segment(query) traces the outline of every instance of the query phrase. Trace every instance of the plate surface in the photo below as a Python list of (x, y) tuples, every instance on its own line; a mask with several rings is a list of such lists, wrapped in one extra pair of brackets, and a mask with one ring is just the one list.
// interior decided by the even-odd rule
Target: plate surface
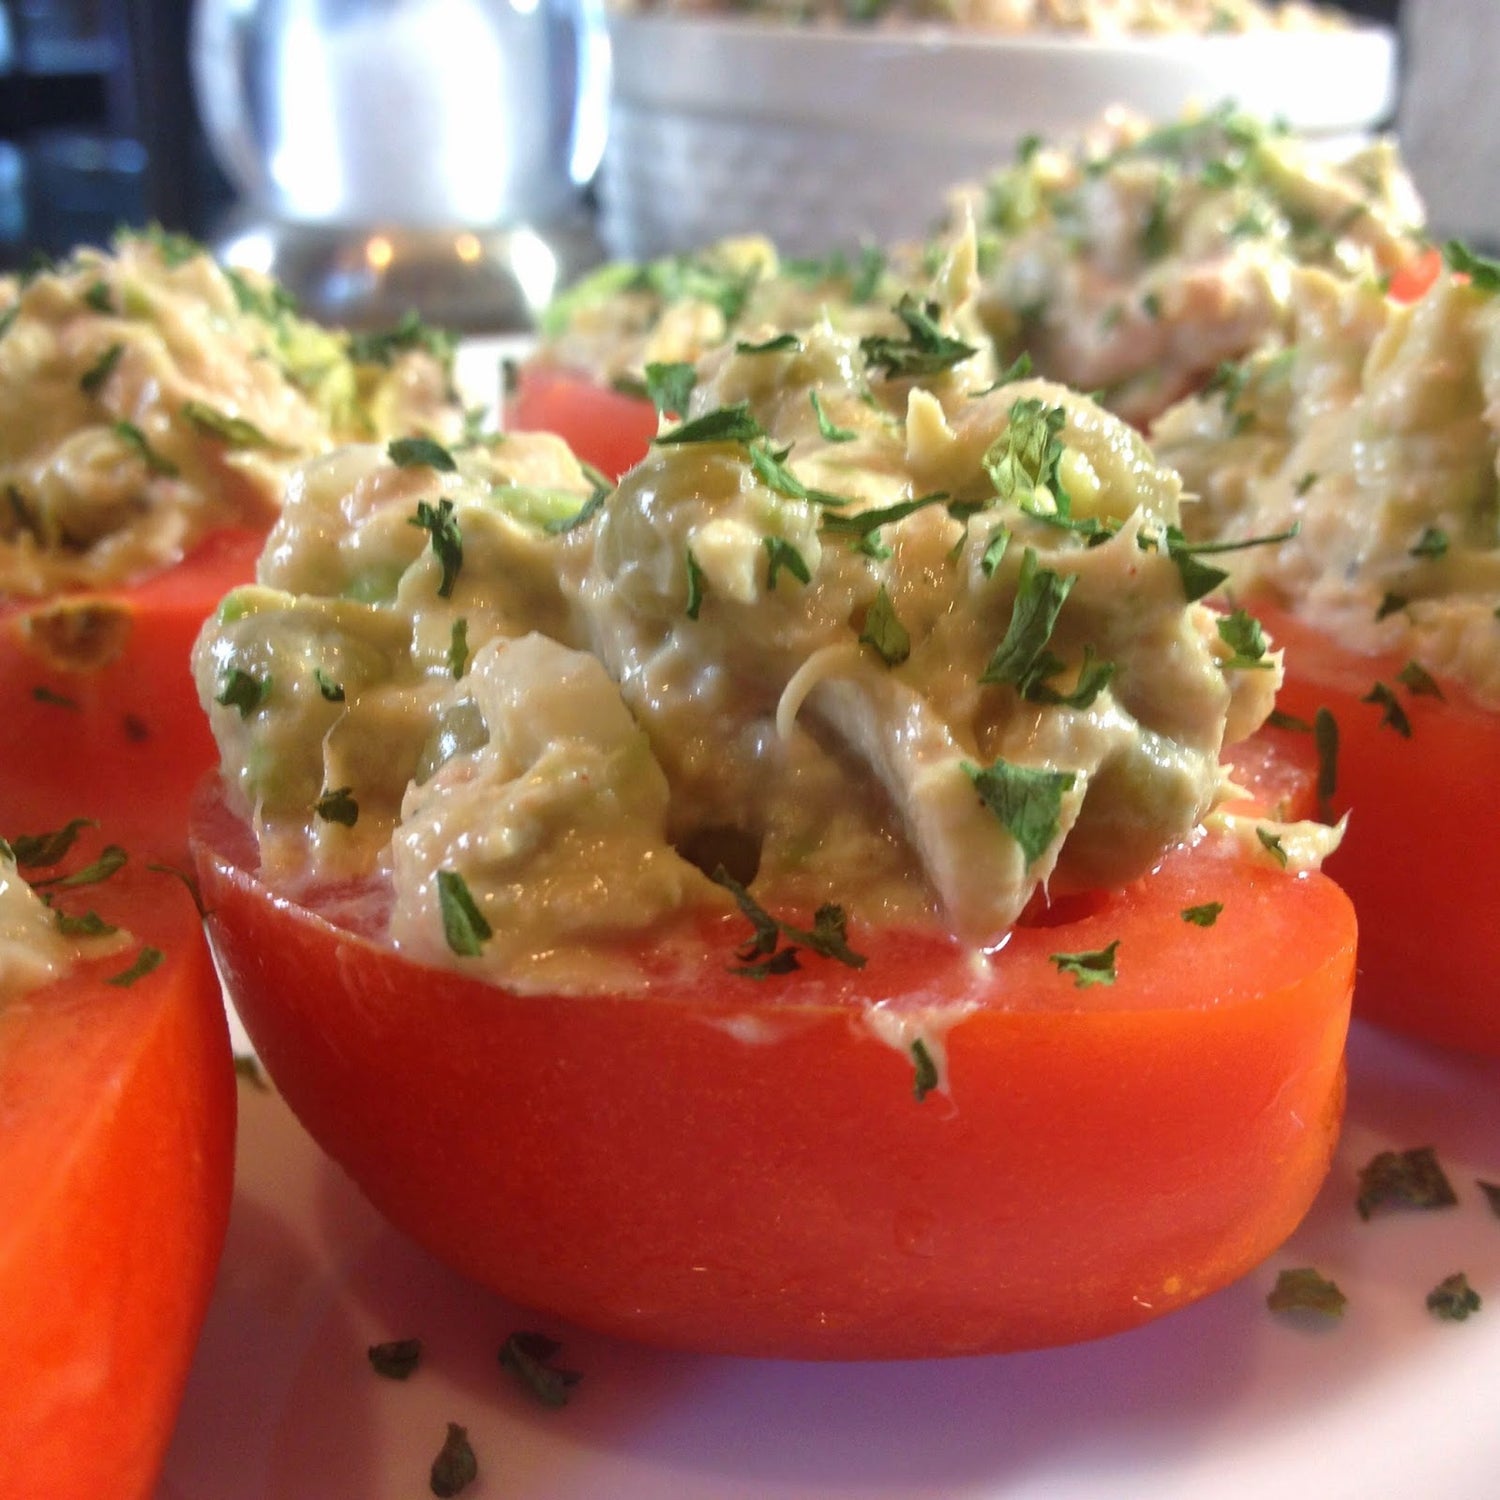
[[(846, 1500), (1156, 1500), (1213, 1494), (1216, 1500), (1441, 1495), (1447, 1500), (1489, 1500), (1500, 1460), (1493, 1392), (1500, 1388), (1500, 1222), (1475, 1180), (1500, 1181), (1500, 1064), (1422, 1049), (1357, 1027), (1351, 1041), (1349, 1117), (1333, 1171), (1309, 1218), (1282, 1252), (1241, 1283), (1157, 1324), (1094, 1344), (1027, 1355), (921, 1363), (813, 1365), (686, 1356), (629, 1346), (537, 1317), (461, 1281), (389, 1228), (306, 1136), (277, 1096), (242, 1083), (238, 1184), (224, 1264), (158, 1500), (413, 1500), (429, 1493), (426, 1474), (451, 1420), (466, 1426), (482, 1471), (465, 1500), (801, 1500), (830, 1495)], [(1358, 1168), (1379, 1149), (1434, 1145), (1461, 1199), (1452, 1209), (1388, 1211), (1364, 1223), (1353, 1210)], [(541, 1329), (564, 1345), (558, 1362), (584, 1372), (568, 1407), (538, 1406), (497, 1363), (498, 1346), (516, 1329)], [(1350, 1299), (1343, 1320), (1311, 1325), (1271, 1314), (1263, 1302), (1279, 1268), (1304, 1264), (1333, 1277)], [(1424, 1308), (1427, 1290), (1460, 1269), (1488, 1302), (1465, 1323), (1442, 1322)], [(377, 1377), (365, 1357), (371, 1343), (412, 1335), (424, 1341), (424, 1363), (405, 1384)]]

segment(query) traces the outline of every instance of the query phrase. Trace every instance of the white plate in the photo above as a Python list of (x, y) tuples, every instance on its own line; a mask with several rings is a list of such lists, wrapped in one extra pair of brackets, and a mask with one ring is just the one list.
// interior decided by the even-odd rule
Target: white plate
[[(541, 1319), (461, 1281), (387, 1226), (307, 1138), (278, 1098), (242, 1085), (238, 1183), (225, 1259), (158, 1500), (419, 1500), (450, 1419), (467, 1427), (482, 1473), (464, 1500), (1023, 1500), (1125, 1500), (1409, 1497), (1491, 1500), (1500, 1481), (1500, 1224), (1474, 1179), (1500, 1180), (1500, 1062), (1462, 1059), (1355, 1029), (1347, 1126), (1332, 1174), (1310, 1217), (1282, 1252), (1238, 1285), (1152, 1326), (1098, 1343), (1028, 1355), (923, 1363), (814, 1365), (682, 1356), (629, 1346)], [(1451, 1210), (1390, 1212), (1363, 1223), (1353, 1209), (1357, 1168), (1379, 1150), (1433, 1144), (1462, 1200)], [(512, 1330), (540, 1328), (563, 1342), (561, 1361), (585, 1375), (565, 1410), (536, 1406), (497, 1363), (497, 1349)], [(1278, 1268), (1306, 1263), (1334, 1278), (1350, 1298), (1342, 1321), (1312, 1329), (1270, 1314), (1263, 1301)], [(1489, 1301), (1466, 1323), (1441, 1322), (1424, 1308), (1427, 1290), (1459, 1269)], [(369, 1344), (406, 1335), (424, 1340), (425, 1362), (406, 1384), (379, 1378), (366, 1361)]]

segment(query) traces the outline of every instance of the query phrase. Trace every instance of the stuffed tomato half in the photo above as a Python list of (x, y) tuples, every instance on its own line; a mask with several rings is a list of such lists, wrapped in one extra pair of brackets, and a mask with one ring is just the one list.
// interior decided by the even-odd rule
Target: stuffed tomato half
[(213, 745), (195, 705), (188, 660), (201, 622), (228, 588), (248, 578), (296, 462), (344, 441), (400, 432), (458, 433), (462, 415), (449, 387), (447, 345), (414, 323), (390, 335), (355, 338), (308, 324), (282, 289), (265, 278), (221, 267), (194, 242), (159, 232), (121, 235), (110, 252), (85, 248), (22, 277), (0, 279), (0, 678), (0, 827), (36, 829), (85, 814), (102, 819), (116, 836), (180, 850), (185, 836), (187, 791), (213, 761)]
[(76, 823), (12, 838), (0, 845), (0, 1124), (0, 1294), (14, 1311), (0, 1381), (0, 1469), (13, 1493), (71, 1500), (147, 1500), (154, 1493), (215, 1276), (228, 1221), (234, 1149), (235, 1082), (222, 997), (191, 894), (181, 880)]
[(1337, 836), (1279, 807), (1282, 768), (1260, 746), (1231, 777), (1221, 752), (1251, 735), (1272, 705), (1280, 664), (1254, 621), (1197, 603), (1204, 573), (1177, 528), (1178, 483), (1127, 428), (1088, 400), (1043, 382), (998, 379), (937, 294), (864, 338), (819, 325), (703, 360), (684, 396), (687, 413), (614, 488), (592, 479), (556, 438), (521, 434), (459, 453), (352, 450), (310, 466), (292, 492), (251, 585), (229, 595), (198, 642), (194, 666), (223, 760), (195, 820), (195, 852), (226, 981), (267, 1068), (309, 1129), (395, 1223), (463, 1272), (520, 1301), (610, 1332), (682, 1348), (803, 1357), (898, 1357), (1032, 1347), (1106, 1334), (1172, 1309), (1236, 1278), (1284, 1240), (1318, 1191), (1338, 1128), (1355, 929), (1347, 900), (1314, 867)]

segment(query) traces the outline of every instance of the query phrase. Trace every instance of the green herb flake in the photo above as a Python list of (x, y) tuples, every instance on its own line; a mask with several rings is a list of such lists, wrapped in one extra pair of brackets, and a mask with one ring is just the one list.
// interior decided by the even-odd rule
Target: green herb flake
[(1409, 555), (1414, 557), (1434, 560), (1442, 557), (1448, 552), (1449, 542), (1447, 534), (1439, 528), (1428, 526), (1423, 531), (1419, 540), (1409, 551)]
[(462, 564), (463, 550), (461, 530), (450, 499), (443, 497), (435, 507), (425, 500), (418, 501), (416, 513), (407, 523), (430, 532), (432, 550), (441, 567), (441, 579), (437, 592), (442, 599), (450, 597)]
[(160, 862), (148, 862), (146, 868), (150, 871), (170, 876), (180, 882), (186, 889), (200, 918), (206, 917), (209, 913), (203, 901), (200, 888), (195, 874), (177, 866)]
[(1482, 1305), (1482, 1299), (1469, 1283), (1466, 1273), (1460, 1271), (1446, 1277), (1427, 1293), (1425, 1301), (1427, 1308), (1442, 1320), (1460, 1322), (1479, 1311)]
[(453, 622), (450, 633), (450, 640), (445, 659), (448, 670), (453, 679), (458, 680), (462, 678), (466, 670), (469, 658), (467, 618), (461, 617)]
[(1040, 567), (1035, 549), (1026, 548), (1018, 578), (1016, 596), (1006, 634), (981, 674), (980, 681), (985, 684), (1008, 683), (1026, 687), (1050, 639), (1063, 604), (1076, 581), (1074, 575), (1063, 576)]
[(686, 411), (697, 380), (696, 368), (689, 362), (652, 362), (645, 366), (645, 393), (657, 411), (664, 415), (676, 415)]
[(108, 977), (106, 983), (118, 987), (128, 987), (155, 970), (164, 960), (164, 953), (155, 947), (142, 946), (135, 959), (127, 969)]
[(909, 1045), (914, 1069), (914, 1095), (917, 1102), (923, 1102), (929, 1093), (937, 1088), (940, 1080), (937, 1067), (925, 1040), (919, 1037)]
[(223, 442), (228, 448), (239, 449), (271, 446), (269, 440), (261, 430), (246, 419), (231, 416), (201, 401), (189, 400), (180, 409), (181, 415), (199, 431)]
[(354, 827), (358, 818), (358, 805), (350, 787), (347, 786), (323, 791), (314, 805), (314, 810), (320, 819), (346, 827)]
[(1377, 609), (1375, 618), (1378, 622), (1405, 609), (1410, 602), (1407, 597), (1393, 592), (1385, 592)]
[(1434, 677), (1419, 663), (1413, 659), (1408, 661), (1397, 674), (1397, 680), (1414, 696), (1427, 696), (1443, 701), (1444, 695), (1440, 686)]
[(83, 301), (91, 310), (107, 315), (115, 312), (109, 287), (103, 280), (95, 280), (84, 292)]
[(718, 408), (658, 436), (653, 441), (658, 447), (699, 443), (748, 443), (765, 435), (764, 430), (751, 411), (748, 401)]
[(817, 391), (812, 389), (809, 394), (810, 403), (817, 419), (819, 433), (825, 441), (838, 444), (854, 441), (858, 435), (854, 430), (836, 425), (826, 414)]
[(1184, 908), (1180, 914), (1185, 923), (1203, 928), (1213, 927), (1224, 908), (1223, 902), (1214, 901)]
[(1292, 732), (1312, 734), (1314, 730), (1314, 723), (1279, 709), (1273, 709), (1267, 716), (1265, 722), (1268, 726)]
[(768, 555), (767, 589), (774, 592), (779, 573), (783, 568), (804, 585), (811, 583), (811, 574), (806, 562), (797, 548), (783, 538), (768, 535), (761, 540)]
[(214, 701), (221, 706), (238, 709), (242, 719), (247, 719), (269, 700), (273, 679), (268, 675), (262, 678), (239, 668), (230, 668), (221, 677)]
[(685, 549), (685, 559), (687, 578), (687, 595), (685, 609), (686, 616), (695, 621), (699, 618), (704, 595), (704, 574), (690, 547)]
[(382, 1342), (368, 1347), (367, 1356), (372, 1369), (382, 1377), (393, 1380), (405, 1381), (416, 1371), (421, 1361), (423, 1350), (421, 1341), (416, 1338), (403, 1338)]
[(346, 695), (344, 686), (333, 678), (320, 666), (314, 668), (314, 678), (323, 699), (329, 702), (345, 702)]
[(1450, 271), (1467, 276), (1476, 289), (1488, 293), (1500, 292), (1500, 262), (1476, 254), (1458, 240), (1449, 240), (1443, 247), (1444, 260)]
[[(1018, 398), (1009, 409), (1007, 430), (986, 450), (982, 463), (998, 497), (1026, 508), (1053, 509), (1066, 516), (1070, 501), (1060, 477), (1060, 464), (1065, 451), (1060, 435), (1066, 424), (1066, 410), (1034, 398)], [(1051, 506), (1039, 506), (1036, 492), (1045, 490), (1052, 499)]]
[(432, 439), (419, 436), (392, 439), (387, 446), (387, 456), (392, 463), (401, 468), (418, 467), (427, 467), (439, 472), (450, 473), (456, 472), (457, 464), (449, 450)]
[(851, 514), (826, 514), (822, 520), (822, 529), (825, 533), (856, 538), (861, 546), (867, 546), (877, 531), (884, 526), (898, 522), (930, 506), (948, 503), (950, 498), (947, 492), (935, 492), (882, 507), (874, 507)]
[(1337, 784), (1337, 774), (1340, 739), (1338, 723), (1333, 713), (1326, 706), (1320, 706), (1316, 711), (1312, 727), (1318, 759), (1316, 791), (1320, 813), (1326, 821), (1331, 815), (1331, 807)]
[(1220, 617), (1217, 622), (1217, 631), (1221, 641), (1230, 648), (1232, 655), (1220, 663), (1222, 670), (1251, 669), (1269, 669), (1272, 665), (1266, 654), (1268, 643), (1259, 621), (1242, 609), (1237, 609), (1228, 615)]
[(79, 387), (86, 394), (92, 397), (97, 395), (119, 363), (124, 353), (124, 344), (117, 342), (110, 345), (97, 360), (79, 379)]
[(594, 483), (594, 488), (579, 510), (571, 516), (558, 520), (544, 522), (543, 530), (549, 534), (558, 535), (569, 533), (590, 523), (603, 507), (614, 487), (601, 475)]
[(1256, 833), (1259, 842), (1282, 869), (1288, 868), (1288, 856), (1279, 834), (1264, 826), (1257, 826)]
[(477, 957), (482, 954), (483, 946), (493, 935), (492, 928), (476, 904), (462, 876), (455, 870), (439, 869), (436, 879), (444, 936), (451, 951), (460, 957)]
[(1075, 786), (1076, 774), (1014, 764), (998, 759), (985, 769), (966, 761), (961, 765), (986, 808), (999, 820), (1021, 848), (1028, 870), (1055, 841), (1060, 828), (1062, 799)]
[(35, 835), (19, 835), (8, 841), (15, 862), (19, 868), (46, 868), (60, 863), (70, 851), (80, 830), (97, 826), (93, 819), (77, 818), (70, 821), (61, 828)]
[(50, 878), (45, 881), (33, 882), (34, 886), (39, 887), (44, 885), (67, 889), (106, 882), (127, 863), (128, 855), (122, 847), (117, 845), (107, 845), (95, 860), (78, 870), (63, 876)]
[(57, 929), (62, 936), (79, 938), (100, 937), (115, 934), (119, 929), (91, 910), (78, 914), (72, 914), (61, 911), (55, 911)]
[(753, 935), (737, 948), (737, 957), (745, 963), (770, 955), (766, 963), (729, 971), (752, 979), (797, 970), (796, 947), (777, 949), (782, 937), (853, 968), (864, 968), (867, 957), (856, 952), (847, 943), (847, 918), (841, 906), (825, 903), (816, 910), (812, 929), (806, 929), (781, 921), (762, 908), (747, 889), (720, 864), (709, 877), (730, 892), (742, 913), (751, 923)]
[(452, 360), (456, 341), (455, 336), (445, 330), (425, 324), (414, 311), (408, 311), (392, 329), (351, 335), (348, 344), (348, 355), (352, 362), (390, 367), (399, 355), (411, 352), (425, 352), (446, 367)]
[(1359, 1171), (1356, 1209), (1362, 1219), (1369, 1220), (1376, 1209), (1388, 1206), (1406, 1206), (1422, 1210), (1449, 1207), (1457, 1203), (1457, 1196), (1432, 1147), (1426, 1146), (1402, 1151), (1381, 1151)]
[(1121, 942), (1117, 938), (1101, 950), (1051, 954), (1049, 959), (1057, 968), (1060, 974), (1071, 975), (1077, 988), (1082, 989), (1097, 985), (1113, 985), (1117, 979), (1116, 954)]
[(860, 642), (871, 646), (888, 666), (896, 666), (908, 659), (911, 647), (910, 635), (898, 618), (886, 588), (882, 583), (866, 614), (864, 624), (859, 636)]
[(876, 334), (862, 339), (859, 347), (867, 363), (883, 370), (888, 378), (904, 378), (935, 374), (950, 368), (977, 353), (976, 347), (944, 333), (938, 323), (939, 307), (934, 303), (923, 303), (907, 292), (893, 309), (908, 331), (905, 340)]
[(1368, 693), (1361, 698), (1362, 702), (1379, 705), (1383, 711), (1379, 727), (1389, 727), (1404, 738), (1411, 739), (1412, 727), (1408, 716), (1392, 689), (1385, 682), (1377, 681)]
[(981, 555), (980, 564), (985, 577), (993, 577), (1003, 560), (1011, 539), (1011, 531), (1003, 525), (998, 525), (991, 534)]
[(478, 1476), (477, 1459), (465, 1428), (459, 1424), (450, 1421), (442, 1448), (432, 1462), (429, 1479), (431, 1492), (441, 1500), (450, 1500), (469, 1486)]
[(56, 691), (44, 685), (38, 685), (32, 689), (31, 695), (35, 702), (79, 712), (81, 706), (77, 700)]
[(173, 477), (179, 474), (179, 469), (173, 462), (157, 452), (151, 445), (142, 430), (133, 423), (126, 421), (116, 421), (111, 426), (112, 433), (137, 453), (150, 473), (164, 477)]
[(1280, 1270), (1274, 1287), (1267, 1296), (1267, 1307), (1274, 1312), (1310, 1312), (1331, 1318), (1341, 1317), (1347, 1305), (1347, 1298), (1335, 1283), (1310, 1266)]
[(508, 1337), (499, 1352), (499, 1363), (514, 1374), (524, 1389), (541, 1404), (550, 1408), (560, 1408), (567, 1405), (572, 1388), (582, 1379), (580, 1372), (555, 1366), (551, 1362), (560, 1351), (561, 1345), (556, 1341), (538, 1332), (516, 1331)]
[(800, 339), (793, 332), (784, 332), (759, 343), (736, 341), (735, 348), (736, 354), (753, 356), (778, 353), (801, 352), (802, 346)]
[(1294, 488), (1294, 492), (1297, 497), (1305, 496), (1314, 485), (1318, 482), (1319, 476), (1316, 471), (1307, 471), (1298, 479)]
[(726, 971), (736, 976), (758, 981), (800, 970), (801, 966), (795, 947), (787, 947), (778, 950), (769, 957), (761, 961), (730, 966)]

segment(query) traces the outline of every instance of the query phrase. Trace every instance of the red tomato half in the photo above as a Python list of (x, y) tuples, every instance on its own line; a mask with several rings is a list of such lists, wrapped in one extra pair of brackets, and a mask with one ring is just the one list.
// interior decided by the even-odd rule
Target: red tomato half
[(643, 458), (657, 431), (657, 413), (652, 403), (603, 387), (585, 375), (547, 366), (527, 365), (520, 367), (516, 389), (506, 403), (505, 427), (522, 431), (550, 431), (563, 437), (578, 457), (616, 479)]
[(134, 585), (0, 605), (0, 828), (13, 832), (52, 828), (78, 816), (94, 817), (121, 842), (179, 856), (185, 842), (187, 801), (192, 787), (217, 760), (217, 750), (196, 696), (189, 665), (191, 646), (203, 621), (231, 587), (252, 577), (264, 534), (228, 529), (212, 535), (183, 562)]
[[(1348, 900), (1323, 876), (1290, 877), (1208, 844), (1171, 854), (1156, 874), (1125, 891), (1061, 902), (1013, 934), (993, 963), (976, 1009), (945, 1030), (948, 1087), (917, 1098), (913, 1056), (900, 1036), (878, 1037), (869, 1017), (976, 989), (971, 961), (937, 933), (850, 928), (869, 964), (858, 972), (811, 956), (802, 971), (758, 982), (727, 973), (743, 922), (705, 924), (701, 972), (637, 997), (520, 996), (449, 970), (430, 969), (275, 893), (258, 879), (252, 836), (213, 794), (200, 805), (193, 832), (211, 931), (232, 994), (266, 1067), (309, 1130), (392, 1221), (460, 1271), (523, 1303), (607, 1332), (684, 1349), (791, 1357), (913, 1357), (1028, 1348), (1099, 1336), (1146, 1321), (1230, 1282), (1268, 1255), (1300, 1221), (1326, 1172), (1338, 1127), (1355, 930)], [(1099, 949), (1117, 940), (1118, 982), (1079, 989), (1050, 955)], [(1222, 901), (1213, 926), (1192, 925), (1183, 910)]]
[[(1476, 704), (1455, 684), (1440, 683), (1443, 698), (1412, 692), (1397, 679), (1405, 663), (1399, 658), (1364, 656), (1345, 649), (1282, 611), (1257, 603), (1252, 606), (1278, 645), (1286, 648), (1287, 679), (1277, 704), (1287, 712), (1310, 722), (1320, 707), (1328, 708), (1339, 725), (1339, 748), (1333, 814), (1353, 810), (1345, 841), (1328, 865), (1355, 903), (1362, 931), (1356, 1013), (1382, 1024), (1439, 1043), (1500, 1055), (1500, 1006), (1493, 977), (1500, 971), (1500, 843), (1494, 835), (1493, 800), (1500, 759), (1500, 715)], [(1410, 733), (1401, 734), (1380, 702), (1362, 702), (1378, 681), (1392, 692)]]
[[(133, 861), (106, 883), (77, 892), (83, 905), (127, 929), (137, 941), (122, 953), (84, 965), (58, 982), (0, 1006), (0, 1303), (9, 1310), (0, 1378), (0, 1470), (7, 1495), (64, 1500), (143, 1500), (151, 1494), (167, 1447), (225, 1235), (233, 1169), (235, 1083), (221, 994), (192, 903), (180, 881)], [(162, 964), (126, 986), (108, 980), (128, 970), (142, 942), (161, 949)]]
[(1437, 247), (1429, 247), (1408, 264), (1393, 274), (1390, 281), (1388, 292), (1391, 298), (1402, 303), (1415, 302), (1426, 293), (1436, 280), (1443, 268), (1443, 255)]

